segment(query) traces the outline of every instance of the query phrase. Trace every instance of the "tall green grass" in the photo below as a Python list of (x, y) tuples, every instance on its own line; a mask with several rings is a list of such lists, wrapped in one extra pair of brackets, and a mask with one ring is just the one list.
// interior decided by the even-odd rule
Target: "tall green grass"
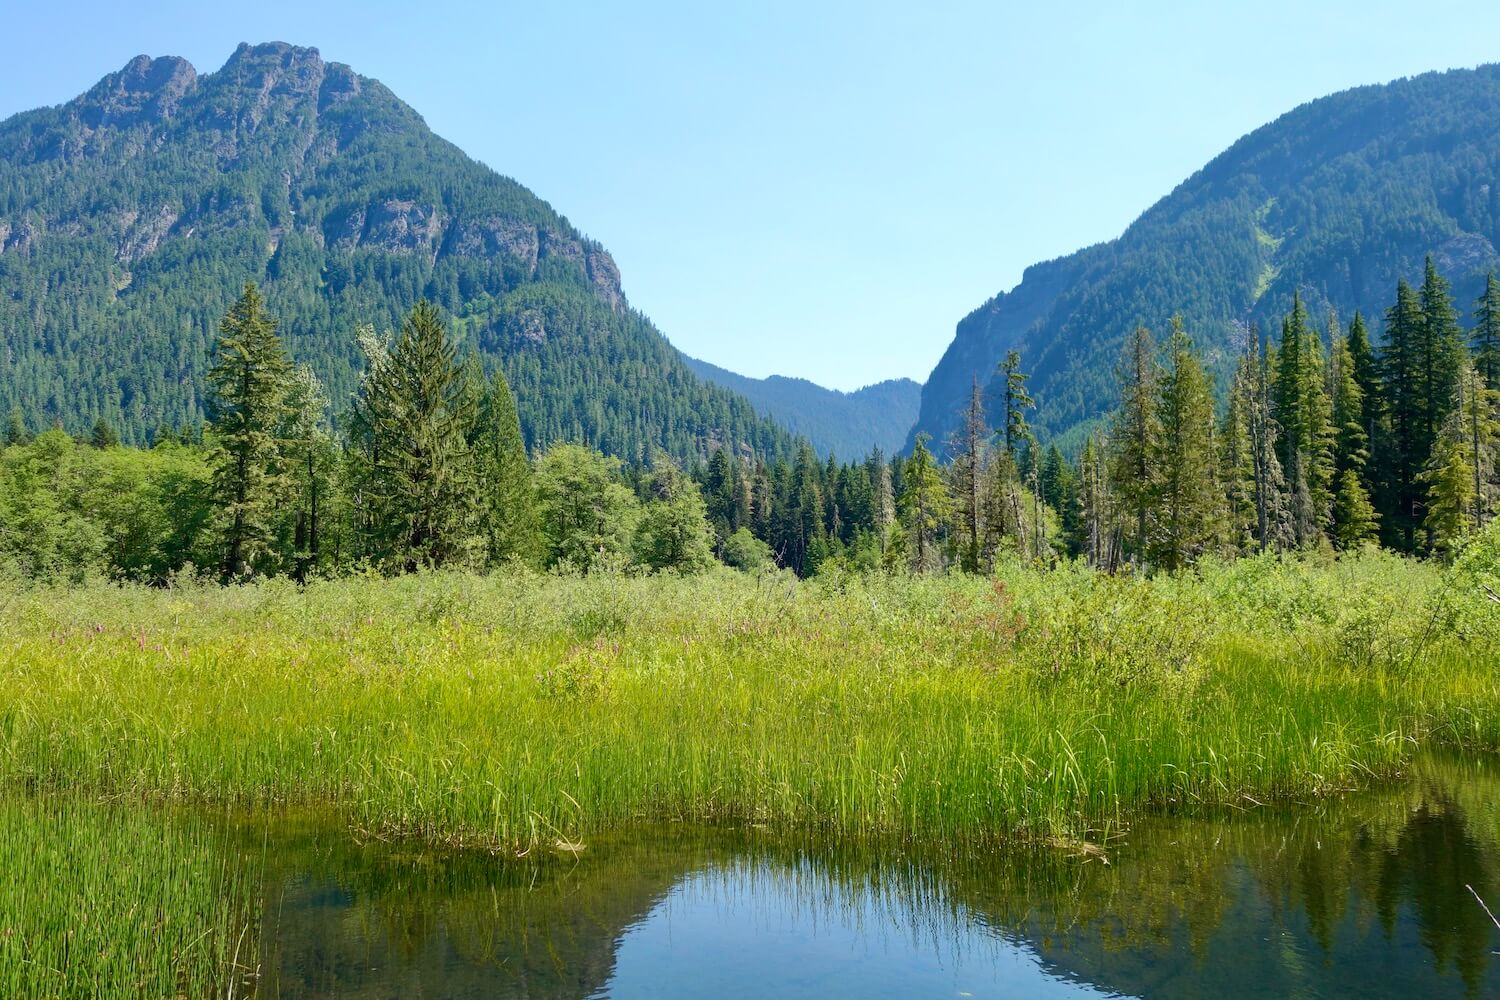
[(1374, 554), (1338, 562), (1246, 560), (1171, 579), (1112, 578), (1074, 569), (1043, 573), (1007, 566), (998, 579), (834, 579), (802, 584), (786, 576), (631, 579), (440, 575), (238, 587), (0, 589), (0, 782), (210, 802), (330, 803), (368, 829), (516, 847), (574, 839), (637, 820), (749, 821), (854, 836), (953, 838), (1099, 836), (1141, 807), (1174, 808), (1320, 795), (1398, 770), (1424, 742), (1488, 749), (1500, 746), (1500, 606), (1444, 569)]
[(260, 885), (241, 855), (230, 853), (208, 825), (169, 818), (159, 811), (66, 798), (44, 799), (20, 797), (0, 800), (0, 995), (8, 997), (92, 998), (244, 995), (258, 946), (255, 931)]

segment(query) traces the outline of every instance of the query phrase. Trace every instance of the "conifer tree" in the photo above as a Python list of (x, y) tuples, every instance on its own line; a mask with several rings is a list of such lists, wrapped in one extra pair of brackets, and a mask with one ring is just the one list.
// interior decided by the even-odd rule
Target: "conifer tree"
[(277, 322), (265, 313), (261, 297), (254, 283), (247, 283), (241, 296), (224, 317), (207, 380), (210, 389), (211, 423), (214, 434), (212, 490), (216, 510), (223, 521), (221, 575), (226, 582), (238, 579), (270, 550), (283, 483), (278, 432), (285, 419), (290, 365), (276, 331)]
[(322, 556), (324, 527), (331, 498), (337, 489), (338, 455), (333, 436), (327, 425), (328, 398), (321, 382), (309, 366), (299, 364), (289, 375), (283, 426), (279, 432), (282, 448), (281, 458), (291, 520), (289, 554), (293, 578), (303, 582), (318, 566)]
[(919, 573), (932, 571), (941, 568), (939, 536), (951, 513), (952, 505), (947, 486), (926, 443), (926, 434), (918, 436), (911, 456), (904, 465), (901, 491), (898, 501), (900, 518), (911, 554), (912, 568)]
[(1474, 315), (1475, 325), (1472, 334), (1472, 345), (1474, 353), (1474, 364), (1491, 389), (1500, 390), (1500, 278), (1493, 269), (1488, 275), (1484, 292), (1477, 302)]
[(1384, 436), (1378, 466), (1382, 474), (1379, 493), (1381, 521), (1387, 543), (1410, 552), (1416, 549), (1416, 530), (1421, 526), (1424, 491), (1419, 480), (1434, 443), (1424, 435), (1426, 413), (1423, 336), (1425, 323), (1419, 300), (1405, 280), (1398, 282), (1396, 301), (1386, 314), (1386, 338), (1380, 361)]
[(735, 476), (735, 465), (730, 461), (728, 448), (720, 445), (711, 456), (703, 476), (702, 493), (709, 520), (715, 531), (717, 545), (721, 546), (735, 528), (735, 505), (737, 480)]
[(1225, 532), (1230, 545), (1237, 551), (1250, 551), (1257, 545), (1258, 529), (1255, 468), (1250, 429), (1255, 356), (1247, 351), (1242, 351), (1231, 382), (1219, 437), (1220, 443), (1220, 472), (1225, 494)]
[(468, 559), (484, 542), (478, 532), (479, 480), (470, 440), (477, 416), (476, 381), (459, 359), (438, 308), (424, 299), (412, 309), (392, 350), (364, 380), (357, 410), (367, 464), (372, 554), (379, 560), (409, 573), (423, 567), (440, 567)]
[(1292, 312), (1284, 319), (1274, 387), (1274, 414), (1282, 432), (1280, 457), (1290, 490), (1292, 523), (1295, 543), (1299, 546), (1315, 544), (1331, 520), (1334, 473), (1334, 432), (1322, 358), (1321, 339), (1310, 323), (1299, 295), (1295, 295)]
[(486, 547), (486, 561), (495, 567), (513, 559), (529, 564), (539, 556), (539, 522), (531, 467), (526, 451), (516, 403), (503, 372), (497, 369), (485, 390), (478, 409), (474, 438), (474, 448), (479, 494), (479, 516)]
[(1367, 326), (1361, 313), (1356, 311), (1350, 326), (1346, 342), (1351, 374), (1359, 393), (1367, 456), (1367, 462), (1360, 478), (1373, 501), (1377, 491), (1377, 482), (1369, 467), (1369, 461), (1374, 459), (1382, 423), (1383, 402), (1380, 364), (1370, 340)]
[(1133, 535), (1132, 558), (1138, 562), (1146, 557), (1149, 522), (1160, 476), (1153, 463), (1161, 431), (1158, 419), (1158, 387), (1160, 372), (1150, 331), (1140, 325), (1127, 342), (1118, 374), (1122, 387), (1121, 405), (1115, 416), (1110, 438), (1113, 451), (1110, 462), (1110, 477), (1112, 491), (1123, 511), (1131, 518)]
[(1004, 388), (1004, 406), (1003, 439), (1006, 454), (1014, 463), (1018, 458), (1018, 450), (1031, 437), (1025, 411), (1035, 405), (1026, 388), (1027, 375), (1020, 371), (1020, 353), (1012, 349), (1007, 354), (1000, 367)]
[(1497, 412), (1498, 395), (1466, 358), (1461, 357), (1450, 411), (1439, 434), (1431, 458), (1421, 478), (1428, 490), (1424, 527), (1431, 533), (1435, 550), (1451, 558), (1466, 535), (1483, 527), (1494, 511), (1495, 492), (1493, 482), (1496, 446), (1500, 438), (1500, 416)]
[(117, 446), (119, 442), (119, 438), (112, 425), (102, 416), (96, 420), (91, 432), (89, 440), (90, 446), (99, 449), (105, 449)]
[(1367, 428), (1364, 413), (1364, 394), (1356, 374), (1356, 352), (1367, 349), (1367, 343), (1362, 346), (1363, 334), (1362, 323), (1357, 315), (1348, 338), (1339, 336), (1335, 326), (1331, 329), (1332, 339), (1328, 368), (1328, 381), (1335, 435), (1335, 489), (1333, 505), (1333, 534), (1336, 545), (1342, 549), (1354, 548), (1373, 538), (1378, 528), (1378, 520), (1365, 478), (1369, 456)]
[(882, 555), (886, 552), (890, 539), (890, 532), (896, 521), (896, 506), (890, 468), (878, 446), (872, 452), (867, 462), (872, 490), (872, 510), (875, 530)]
[[(982, 564), (985, 454), (990, 431), (985, 416), (982, 391), (977, 376), (973, 380), (954, 466), (954, 477), (958, 504), (961, 516), (960, 560), (962, 569), (970, 573), (978, 572)], [(1007, 385), (1012, 376), (1007, 370)]]
[(1214, 441), (1214, 404), (1208, 380), (1179, 317), (1174, 317), (1167, 347), (1167, 362), (1160, 381), (1157, 409), (1160, 431), (1151, 450), (1151, 464), (1157, 471), (1159, 485), (1155, 497), (1157, 515), (1151, 552), (1155, 563), (1168, 571), (1182, 568), (1214, 545), (1221, 522), (1222, 504), (1217, 475), (1218, 464)]
[(1420, 297), (1423, 320), (1421, 331), (1422, 369), (1422, 392), (1424, 403), (1424, 440), (1430, 444), (1434, 441), (1454, 403), (1458, 372), (1463, 359), (1462, 334), (1448, 283), (1437, 270), (1429, 255), (1425, 261), (1423, 282)]
[(1099, 431), (1086, 438), (1079, 465), (1078, 482), (1078, 549), (1091, 567), (1112, 571), (1116, 568), (1116, 538), (1110, 505), (1109, 480), (1106, 458), (1108, 450)]

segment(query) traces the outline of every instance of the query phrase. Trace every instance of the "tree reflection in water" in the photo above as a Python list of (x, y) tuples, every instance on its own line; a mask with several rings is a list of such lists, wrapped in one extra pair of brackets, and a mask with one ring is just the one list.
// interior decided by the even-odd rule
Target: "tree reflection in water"
[(504, 860), (480, 854), (425, 853), (402, 846), (356, 843), (327, 825), (286, 823), (253, 832), (271, 862), (262, 932), (262, 996), (476, 996), (572, 997), (630, 994), (650, 986), (659, 994), (827, 992), (831, 976), (850, 994), (899, 995), (898, 989), (981, 995), (1019, 989), (1166, 996), (1500, 995), (1500, 935), (1465, 887), (1500, 900), (1500, 779), (1491, 763), (1425, 759), (1408, 782), (1308, 806), (1143, 820), (1103, 857), (1048, 848), (981, 854), (773, 838), (759, 830), (644, 829), (589, 845), (583, 855)]

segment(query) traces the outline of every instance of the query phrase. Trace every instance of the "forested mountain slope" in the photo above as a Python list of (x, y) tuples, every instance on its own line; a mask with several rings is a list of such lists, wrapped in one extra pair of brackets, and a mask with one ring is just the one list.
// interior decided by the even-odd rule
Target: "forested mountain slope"
[(629, 458), (659, 446), (685, 458), (725, 440), (769, 454), (790, 454), (791, 437), (736, 395), (699, 380), (647, 319), (627, 306), (613, 258), (530, 191), (471, 159), (428, 129), (420, 116), (382, 85), (307, 49), (276, 43), (239, 47), (221, 70), (201, 76), (184, 59), (139, 57), (69, 104), (19, 114), (0, 124), (0, 408), (19, 407), (33, 422), (82, 431), (104, 416), (131, 442), (146, 442), (159, 429), (202, 420), (204, 375), (219, 319), (248, 278), (260, 282), (295, 359), (315, 366), (338, 412), (356, 383), (358, 325), (391, 328), (424, 295), (452, 314), (461, 337), (511, 379), (531, 445), (574, 439)]
[(925, 385), (916, 432), (928, 432), (940, 446), (956, 426), (974, 375), (991, 385), (996, 365), (1010, 349), (1019, 349), (1037, 404), (1034, 421), (1044, 436), (1065, 436), (1119, 401), (1114, 371), (1126, 333), (1142, 323), (1163, 334), (1172, 315), (1180, 314), (1217, 374), (1225, 375), (1245, 323), (1268, 331), (1288, 311), (1296, 290), (1319, 320), (1332, 308), (1344, 318), (1361, 309), (1377, 329), (1398, 277), (1420, 280), (1424, 256), (1431, 253), (1464, 308), (1477, 296), (1487, 271), (1500, 261), (1500, 66), (1490, 65), (1354, 89), (1306, 104), (1246, 136), (1149, 209), (1117, 239), (1029, 268), (1018, 286), (991, 299), (958, 323), (955, 339)]
[(823, 387), (804, 379), (774, 375), (764, 379), (749, 378), (688, 356), (687, 364), (699, 377), (746, 397), (761, 414), (808, 438), (820, 456), (863, 457), (877, 446), (888, 455), (900, 451), (917, 416), (921, 390), (920, 384), (906, 378), (886, 380), (848, 393)]

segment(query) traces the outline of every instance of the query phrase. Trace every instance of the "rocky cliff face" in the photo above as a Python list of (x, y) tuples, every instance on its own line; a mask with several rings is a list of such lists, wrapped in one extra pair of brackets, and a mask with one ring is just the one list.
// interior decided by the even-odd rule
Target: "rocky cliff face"
[[(618, 269), (605, 249), (588, 243), (556, 216), (539, 224), (500, 214), (471, 218), (451, 199), (392, 196), (342, 200), (321, 218), (273, 210), (323, 193), (308, 190), (321, 170), (375, 129), (384, 140), (427, 131), (422, 119), (376, 82), (364, 80), (343, 64), (325, 63), (316, 49), (277, 43), (239, 46), (222, 69), (203, 78), (183, 58), (138, 56), (62, 109), (44, 128), (30, 130), (8, 153), (8, 160), (70, 164), (179, 153), (186, 142), (212, 153), (214, 170), (226, 174), (271, 158), (278, 162), (281, 187), (259, 213), (270, 226), (272, 252), (288, 232), (303, 232), (320, 245), (346, 251), (372, 249), (427, 258), (433, 264), (446, 255), (508, 256), (533, 276), (540, 261), (550, 258), (577, 272), (612, 309), (626, 306)], [(185, 236), (228, 221), (223, 217), (255, 209), (215, 193), (207, 200), (181, 206), (122, 200), (109, 215), (36, 211), (0, 218), (0, 250), (28, 248), (40, 232), (67, 226), (69, 232), (109, 233), (122, 263), (151, 255), (169, 236)], [(388, 113), (376, 116), (357, 106), (362, 95)]]

